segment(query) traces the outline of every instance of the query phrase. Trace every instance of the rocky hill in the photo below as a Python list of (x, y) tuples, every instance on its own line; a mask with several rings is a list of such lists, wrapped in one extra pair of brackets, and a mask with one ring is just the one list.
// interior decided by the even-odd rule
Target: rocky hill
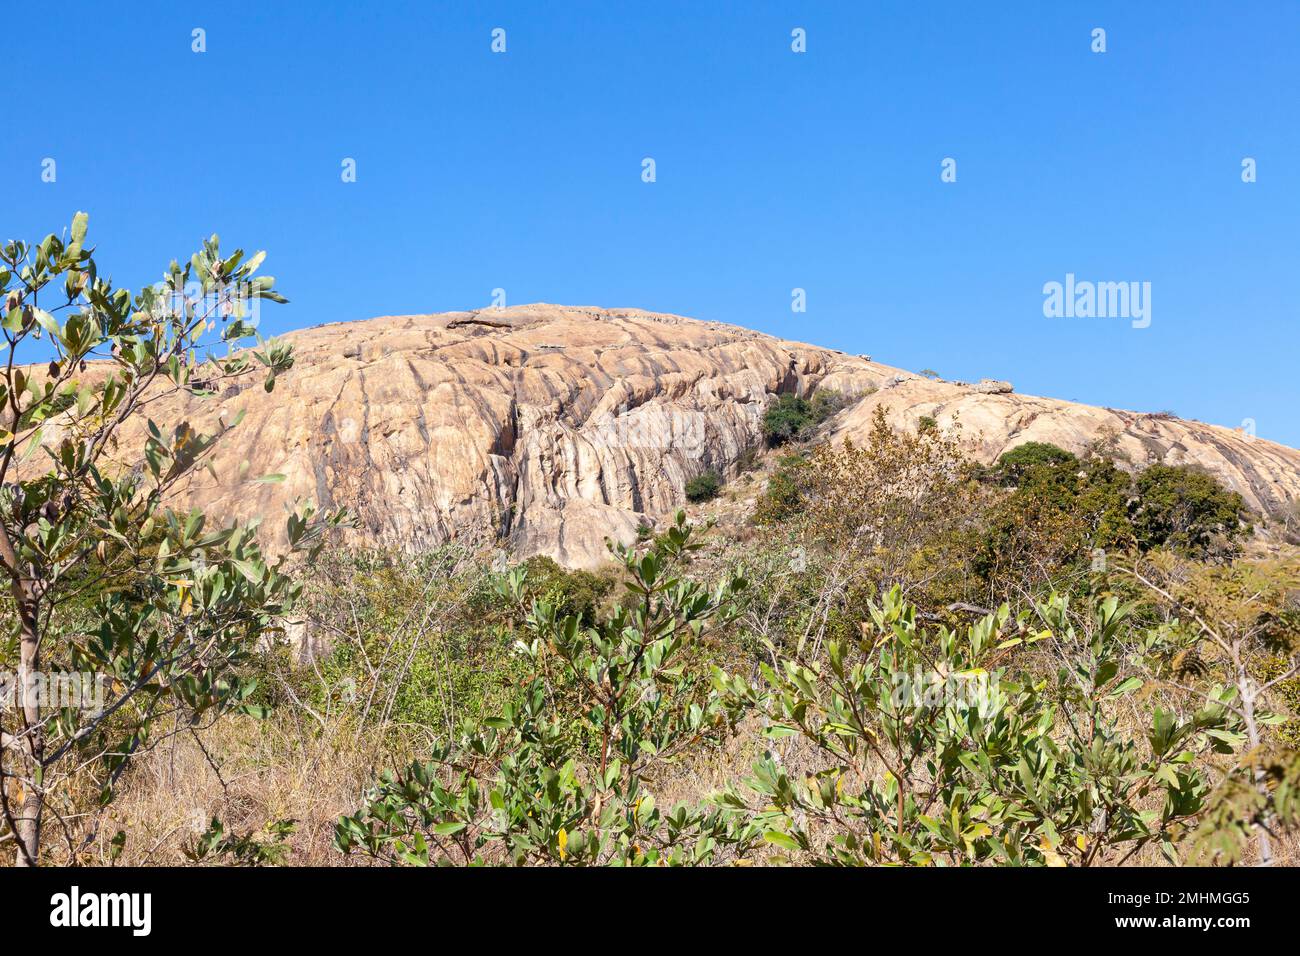
[[(356, 540), (411, 549), (455, 539), (485, 545), (500, 542), (522, 554), (544, 553), (569, 566), (592, 566), (605, 560), (604, 537), (630, 538), (639, 524), (665, 515), (683, 502), (685, 482), (708, 468), (733, 477), (747, 451), (761, 447), (761, 415), (774, 395), (829, 387), (857, 400), (829, 424), (833, 436), (859, 435), (878, 405), (900, 426), (931, 415), (945, 428), (957, 421), (974, 454), (987, 461), (1025, 440), (1049, 441), (1075, 451), (1106, 437), (1134, 465), (1159, 460), (1200, 465), (1242, 494), (1253, 508), (1279, 515), (1300, 501), (1300, 451), (1206, 424), (1019, 395), (1000, 383), (967, 384), (927, 380), (858, 356), (770, 337), (744, 328), (637, 310), (531, 305), (497, 310), (391, 317), (316, 327), (291, 334), (298, 360), (269, 395), (255, 381), (231, 386), (216, 400), (172, 398), (150, 412), (158, 421), (204, 421), (246, 410), (246, 418), (221, 444), (213, 462), (217, 478), (198, 476), (184, 494), (219, 515), (266, 516), (268, 529), (277, 527), (284, 503), (305, 495), (323, 504), (349, 504), (359, 517)], [(278, 484), (239, 480), (269, 473), (285, 476)]]

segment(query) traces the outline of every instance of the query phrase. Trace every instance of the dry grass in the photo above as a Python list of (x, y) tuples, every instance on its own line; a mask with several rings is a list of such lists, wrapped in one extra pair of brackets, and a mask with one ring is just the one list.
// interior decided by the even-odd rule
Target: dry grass
[(189, 735), (176, 736), (133, 766), (99, 831), (88, 862), (108, 862), (111, 838), (121, 829), (129, 838), (117, 862), (124, 865), (185, 864), (183, 848), (205, 829), (214, 816), (221, 820), (227, 833), (256, 833), (277, 820), (294, 819), (297, 827), (287, 842), (291, 864), (306, 866), (342, 865), (348, 861), (332, 847), (334, 823), (341, 814), (354, 811), (375, 772), (406, 754), (372, 755), (364, 744), (358, 745), (350, 728), (341, 724), (326, 731), (279, 718), (261, 722), (244, 716), (225, 717), (198, 739)]

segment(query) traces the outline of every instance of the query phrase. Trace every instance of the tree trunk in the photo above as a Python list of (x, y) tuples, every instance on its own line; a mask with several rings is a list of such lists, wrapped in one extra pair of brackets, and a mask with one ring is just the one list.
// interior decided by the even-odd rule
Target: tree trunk
[(17, 680), (22, 699), (22, 719), (18, 726), (17, 740), (9, 743), (22, 784), (23, 799), (15, 821), (16, 865), (20, 867), (37, 865), (39, 858), (41, 823), (44, 801), (44, 729), (41, 722), (39, 599), (35, 584), (25, 570), (6, 528), (0, 525), (0, 564), (10, 577), (10, 591), (15, 603), (20, 625), (20, 653)]
[(21, 599), (16, 593), (21, 627), (21, 637), (18, 682), (22, 695), (21, 742), (15, 746), (19, 756), (18, 764), (25, 770), (26, 779), (23, 783), (24, 796), (17, 819), (17, 838), (16, 865), (20, 867), (37, 864), (39, 857), (41, 825), (44, 800), (43, 783), (44, 729), (41, 723), (40, 649), (37, 603), (23, 585), (16, 584), (14, 590), (23, 592)]
[[(1242, 712), (1246, 724), (1248, 739), (1252, 751), (1258, 760), (1262, 740), (1255, 714), (1257, 688), (1238, 658), (1238, 688), (1242, 704)], [(1273, 858), (1270, 836), (1266, 824), (1257, 827), (1257, 844), (1261, 866), (1272, 866)], [(1269, 796), (1264, 769), (1257, 768), (1254, 774), (1256, 785), (1264, 799), (1266, 816)]]

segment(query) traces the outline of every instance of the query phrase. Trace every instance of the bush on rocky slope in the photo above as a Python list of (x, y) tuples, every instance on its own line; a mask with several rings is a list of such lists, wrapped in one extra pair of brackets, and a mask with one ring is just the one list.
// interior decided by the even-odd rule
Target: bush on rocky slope
[(688, 480), (685, 487), (685, 496), (689, 502), (698, 503), (711, 500), (717, 496), (723, 486), (723, 478), (715, 471), (709, 470)]
[(819, 389), (808, 399), (790, 394), (778, 396), (767, 409), (762, 420), (762, 433), (768, 445), (773, 447), (809, 437), (815, 428), (847, 405), (847, 399), (838, 392), (828, 389)]

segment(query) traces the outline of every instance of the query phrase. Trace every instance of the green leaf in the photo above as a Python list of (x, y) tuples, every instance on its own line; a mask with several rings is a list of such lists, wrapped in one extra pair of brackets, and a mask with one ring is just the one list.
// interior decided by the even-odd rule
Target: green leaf
[(1113, 699), (1123, 696), (1134, 690), (1140, 688), (1144, 682), (1142, 678), (1138, 676), (1131, 676), (1115, 687), (1107, 696)]
[(79, 251), (84, 242), (87, 231), (88, 221), (88, 214), (83, 211), (78, 211), (74, 216), (71, 227), (71, 239), (72, 243), (69, 247), (70, 250), (74, 248)]
[(795, 850), (799, 849), (799, 845), (792, 837), (785, 833), (773, 830), (764, 832), (764, 838), (767, 842), (788, 850)]

